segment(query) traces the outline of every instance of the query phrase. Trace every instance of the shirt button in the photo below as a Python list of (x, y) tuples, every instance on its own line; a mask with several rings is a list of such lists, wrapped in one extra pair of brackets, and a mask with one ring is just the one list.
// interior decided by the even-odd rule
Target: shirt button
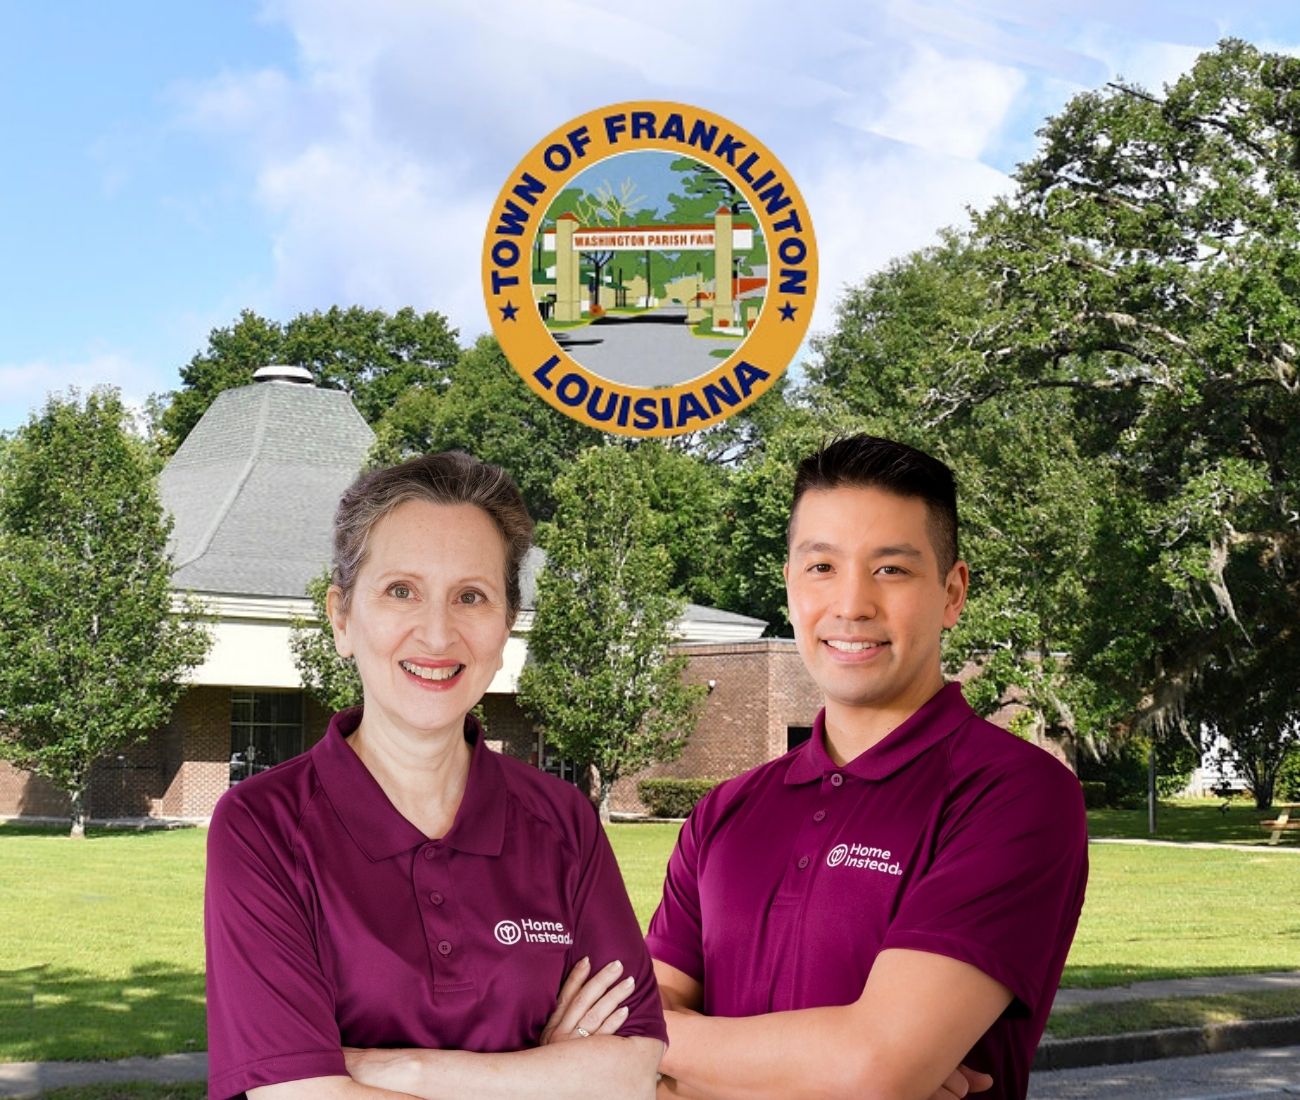
[(797, 863), (798, 868), (802, 870), (806, 868), (810, 862), (809, 857), (805, 855), (800, 857)]
[(823, 809), (819, 809), (814, 814), (812, 819), (816, 822), (820, 822), (824, 820), (826, 816), (826, 811)]
[(452, 944), (447, 940), (440, 940), (437, 945), (437, 951), (444, 957), (449, 955), (452, 950)]
[(436, 858), (436, 852), (433, 846), (427, 846), (424, 850), (424, 858), (431, 861)]
[(435, 905), (440, 905), (444, 902), (444, 897), (439, 891), (432, 891), (429, 896), (429, 900)]
[(841, 786), (844, 781), (842, 773), (833, 773), (830, 778), (831, 785), (837, 788)]

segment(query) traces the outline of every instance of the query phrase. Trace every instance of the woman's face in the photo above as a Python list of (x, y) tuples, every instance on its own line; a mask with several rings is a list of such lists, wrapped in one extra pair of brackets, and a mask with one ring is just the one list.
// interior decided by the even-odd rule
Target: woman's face
[(343, 611), (341, 590), (331, 587), (327, 605), (339, 654), (355, 657), (363, 688), (367, 723), (378, 722), (407, 733), (460, 733), (465, 714), (477, 703), (500, 668), (509, 631), (505, 581), (505, 545), (493, 521), (481, 508), (465, 504), (445, 505), (409, 500), (378, 521), (370, 532), (367, 557), (356, 578), (349, 607)]

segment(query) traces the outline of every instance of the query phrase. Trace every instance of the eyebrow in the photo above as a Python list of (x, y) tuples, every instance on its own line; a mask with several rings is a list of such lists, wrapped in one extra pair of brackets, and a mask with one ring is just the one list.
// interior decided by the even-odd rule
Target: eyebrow
[[(405, 578), (420, 579), (421, 571), (396, 567), (377, 574), (375, 578), (376, 582), (381, 582), (397, 578)], [(474, 583), (481, 583), (488, 585), (499, 586), (501, 582), (485, 574), (470, 574), (456, 579), (453, 583), (457, 584)]]
[[(902, 557), (910, 559), (920, 559), (924, 557), (922, 551), (910, 544), (905, 544), (883, 546), (874, 548), (868, 555), (873, 558), (888, 557)], [(794, 552), (798, 554), (809, 553), (837, 553), (842, 552), (838, 546), (822, 541), (806, 540), (794, 547)]]

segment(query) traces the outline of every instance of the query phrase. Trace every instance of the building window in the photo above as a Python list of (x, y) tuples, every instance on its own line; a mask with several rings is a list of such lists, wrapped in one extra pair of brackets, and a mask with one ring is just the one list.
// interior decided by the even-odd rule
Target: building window
[(787, 726), (787, 751), (791, 750), (802, 744), (810, 739), (812, 732), (812, 726)]
[(573, 761), (563, 757), (558, 753), (546, 746), (544, 735), (539, 731), (537, 735), (537, 747), (534, 754), (534, 758), (540, 769), (563, 780), (577, 785), (580, 781), (579, 769)]
[(232, 785), (241, 780), (300, 754), (303, 750), (303, 696), (301, 692), (235, 691), (232, 695), (230, 781)]

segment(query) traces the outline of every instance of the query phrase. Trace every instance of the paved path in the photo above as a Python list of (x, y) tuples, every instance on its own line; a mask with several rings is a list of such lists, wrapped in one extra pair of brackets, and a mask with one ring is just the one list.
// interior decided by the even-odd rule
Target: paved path
[(1300, 845), (1285, 846), (1281, 845), (1273, 846), (1266, 843), (1254, 844), (1242, 844), (1211, 842), (1174, 841), (1138, 838), (1090, 838), (1089, 844), (1140, 845), (1206, 850), (1229, 850), (1247, 852), (1263, 855), (1271, 855), (1277, 853), (1300, 854)]
[(1294, 1100), (1300, 1096), (1300, 1045), (1285, 1048), (1259, 1049), (1116, 1066), (1105, 1066), (1032, 1074), (1028, 1092), (1029, 1100), (1209, 1100)]
[(1089, 989), (1060, 989), (1053, 1003), (1053, 1009), (1069, 1008), (1091, 1004), (1161, 999), (1185, 996), (1199, 996), (1287, 989), (1300, 989), (1300, 971), (1281, 971), (1257, 974), (1215, 976), (1138, 982), (1124, 986)]
[(84, 1062), (0, 1063), (0, 1097), (8, 1098), (37, 1096), (44, 1091), (59, 1088), (94, 1084), (138, 1082), (167, 1083), (205, 1080), (207, 1075), (207, 1052), (168, 1055), (156, 1058), (135, 1057), (116, 1061)]
[(721, 364), (722, 358), (712, 356), (711, 351), (725, 349), (729, 354), (740, 345), (735, 339), (696, 337), (685, 323), (686, 307), (665, 306), (646, 313), (631, 315), (610, 314), (582, 327), (553, 333), (557, 341), (572, 358), (589, 370), (609, 380), (644, 387), (678, 384), (708, 373)]

